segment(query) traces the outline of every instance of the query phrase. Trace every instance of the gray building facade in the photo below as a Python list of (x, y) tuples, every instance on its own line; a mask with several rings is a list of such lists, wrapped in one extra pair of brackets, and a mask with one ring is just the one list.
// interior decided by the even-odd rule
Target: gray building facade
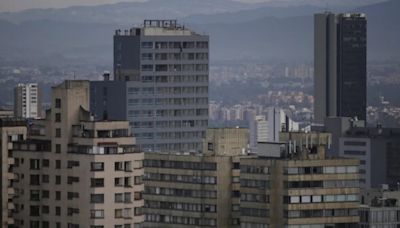
[(340, 157), (355, 158), (360, 160), (360, 187), (365, 188), (375, 188), (379, 187), (383, 184), (387, 184), (395, 187), (400, 180), (400, 128), (383, 128), (379, 125), (375, 127), (365, 127), (364, 121), (357, 121), (348, 117), (333, 117), (325, 119), (325, 126), (314, 130), (332, 133), (332, 144), (328, 151), (328, 155), (334, 157)]
[[(91, 92), (100, 94), (97, 98), (93, 98), (91, 108), (98, 118), (105, 116), (110, 119), (119, 119), (124, 117), (130, 121), (132, 131), (137, 141), (137, 145), (143, 150), (148, 152), (161, 151), (188, 151), (197, 152), (201, 150), (202, 143), (208, 124), (208, 111), (209, 39), (208, 35), (200, 35), (178, 24), (176, 20), (144, 20), (144, 26), (123, 31), (117, 30), (114, 36), (114, 81), (94, 83)], [(122, 88), (115, 94), (105, 93), (116, 88)]]
[(328, 12), (320, 14), (315, 14), (314, 19), (314, 66), (315, 70), (314, 81), (314, 123), (323, 124), (325, 117), (356, 117), (362, 120), (366, 120), (366, 101), (367, 97), (366, 90), (366, 35), (367, 23), (365, 14), (359, 13), (348, 13), (335, 15), (335, 14)]

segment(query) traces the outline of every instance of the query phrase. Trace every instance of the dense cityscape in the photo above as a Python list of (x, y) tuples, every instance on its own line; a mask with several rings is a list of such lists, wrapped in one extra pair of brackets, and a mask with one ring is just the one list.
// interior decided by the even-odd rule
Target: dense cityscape
[[(347, 14), (342, 6), (332, 11), (289, 6), (308, 15), (306, 23), (313, 26), (313, 60), (286, 58), (243, 58), (240, 48), (236, 50), (242, 58), (216, 59), (221, 53), (214, 53), (213, 35), (203, 32), (200, 25), (186, 26), (176, 19), (145, 19), (138, 25), (118, 28), (108, 34), (113, 49), (100, 65), (95, 58), (77, 61), (55, 55), (47, 63), (39, 58), (21, 60), (19, 53), (0, 57), (0, 91), (1, 213), (1, 228), (182, 228), (186, 227), (259, 228), (400, 228), (400, 96), (400, 59), (395, 57), (368, 59), (369, 39), (377, 38), (367, 32), (370, 25), (376, 25), (376, 15), (365, 13), (362, 9), (400, 7), (398, 1), (373, 2)], [(225, 6), (212, 2), (205, 9), (215, 6), (216, 14), (209, 17), (233, 20), (230, 15), (258, 14), (263, 5), (233, 2), (221, 13)], [(182, 21), (197, 20), (205, 15), (183, 16)], [(11, 18), (19, 13), (0, 13), (0, 18)], [(101, 5), (106, 9), (116, 7), (112, 5)], [(240, 5), (249, 7), (240, 12)], [(259, 50), (265, 46), (254, 44)], [(36, 17), (43, 11), (37, 10)], [(228, 36), (233, 40), (240, 37)]]

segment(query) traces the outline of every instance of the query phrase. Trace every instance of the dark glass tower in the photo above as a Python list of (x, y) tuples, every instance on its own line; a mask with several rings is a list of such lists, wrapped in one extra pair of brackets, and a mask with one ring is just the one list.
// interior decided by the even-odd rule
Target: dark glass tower
[(356, 117), (362, 120), (366, 120), (366, 98), (367, 100), (366, 88), (366, 18), (364, 14), (357, 13), (349, 14), (341, 14), (337, 15), (327, 12), (322, 14), (316, 14), (314, 20), (314, 63), (315, 67), (314, 94), (315, 99), (314, 104), (315, 123), (323, 123), (325, 118), (329, 116), (350, 117)]

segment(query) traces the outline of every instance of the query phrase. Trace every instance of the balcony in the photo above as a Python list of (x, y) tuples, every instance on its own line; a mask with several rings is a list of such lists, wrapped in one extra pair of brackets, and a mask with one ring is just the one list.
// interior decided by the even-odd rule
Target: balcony
[(7, 190), (8, 195), (14, 196), (15, 194), (16, 193), (14, 188), (10, 187), (8, 187)]
[(97, 146), (88, 146), (84, 145), (70, 144), (68, 148), (69, 153), (87, 154), (100, 155), (114, 154), (133, 153), (140, 153), (140, 150), (133, 145), (129, 145), (119, 146), (116, 144), (101, 145), (101, 144)]
[(8, 179), (11, 180), (17, 180), (17, 178), (18, 178), (16, 174), (12, 173), (7, 173)]
[(12, 150), (13, 148), (13, 143), (12, 142), (8, 142), (7, 147), (8, 150)]
[(11, 165), (15, 165), (15, 158), (9, 157), (8, 160), (8, 164)]
[(15, 207), (14, 203), (10, 202), (8, 202), (7, 206), (9, 211), (10, 210), (14, 210), (15, 208)]

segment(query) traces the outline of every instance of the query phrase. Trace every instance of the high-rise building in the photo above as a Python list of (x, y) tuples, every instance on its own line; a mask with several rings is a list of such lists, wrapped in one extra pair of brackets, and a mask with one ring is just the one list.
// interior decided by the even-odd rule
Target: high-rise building
[(157, 153), (146, 153), (144, 162), (145, 172), (144, 178), (145, 186), (145, 211), (146, 221), (142, 227), (154, 228), (161, 227), (165, 228), (196, 227), (219, 227), (224, 228), (255, 227), (259, 228), (276, 227), (311, 227), (322, 228), (331, 227), (335, 228), (344, 227), (349, 228), (358, 227), (359, 187), (358, 160), (354, 159), (331, 158), (325, 157), (324, 148), (329, 141), (327, 134), (289, 133), (281, 138), (288, 139), (282, 145), (274, 143), (271, 144), (282, 148), (283, 153), (275, 156), (267, 156), (268, 152), (257, 155), (247, 153), (247, 143), (244, 139), (248, 134), (245, 129), (210, 129), (207, 134), (202, 154), (181, 153), (177, 154)]
[[(120, 102), (120, 113), (130, 121), (133, 133), (141, 149), (145, 151), (197, 151), (201, 150), (202, 139), (208, 126), (208, 89), (209, 37), (194, 32), (185, 27), (178, 24), (176, 20), (145, 20), (143, 27), (123, 31), (117, 30), (114, 36), (114, 81), (124, 81), (122, 98)], [(97, 94), (96, 112), (97, 116), (106, 116), (110, 119), (116, 119), (111, 109), (115, 110), (115, 103), (106, 87), (114, 82), (98, 82), (93, 88), (92, 92)], [(104, 100), (110, 106), (104, 107)]]
[(41, 92), (37, 83), (30, 83), (26, 84), (18, 84), (14, 89), (14, 114), (16, 117), (31, 118), (36, 119), (41, 117), (42, 108), (41, 105)]
[(26, 137), (27, 127), (27, 123), (24, 119), (16, 118), (0, 118), (0, 136), (1, 168), (0, 172), (1, 180), (0, 184), (1, 190), (1, 198), (0, 196), (1, 208), (0, 227), (3, 228), (13, 227), (14, 223), (14, 219), (13, 214), (15, 211), (15, 206), (13, 203), (13, 198), (17, 195), (13, 185), (16, 179), (13, 168), (15, 161), (13, 154), (13, 142), (20, 140), (24, 140)]
[(144, 154), (135, 148), (135, 140), (131, 135), (128, 121), (94, 121), (89, 109), (89, 81), (67, 81), (52, 88), (52, 104), (44, 119), (32, 121), (27, 139), (13, 143), (13, 153), (15, 160), (14, 172), (17, 177), (14, 187), (18, 196), (14, 199), (15, 209), (14, 215), (16, 227), (85, 227), (89, 228), (108, 227), (126, 227), (137, 228), (144, 220), (142, 209), (144, 202), (142, 195), (144, 188), (141, 178), (143, 174), (142, 162)]
[(323, 124), (325, 118), (329, 116), (336, 117), (356, 117), (361, 120), (366, 120), (366, 102), (367, 98), (366, 89), (366, 35), (367, 23), (365, 14), (359, 13), (348, 13), (335, 15), (329, 12), (314, 15), (314, 66), (315, 70), (314, 74), (314, 123)]

